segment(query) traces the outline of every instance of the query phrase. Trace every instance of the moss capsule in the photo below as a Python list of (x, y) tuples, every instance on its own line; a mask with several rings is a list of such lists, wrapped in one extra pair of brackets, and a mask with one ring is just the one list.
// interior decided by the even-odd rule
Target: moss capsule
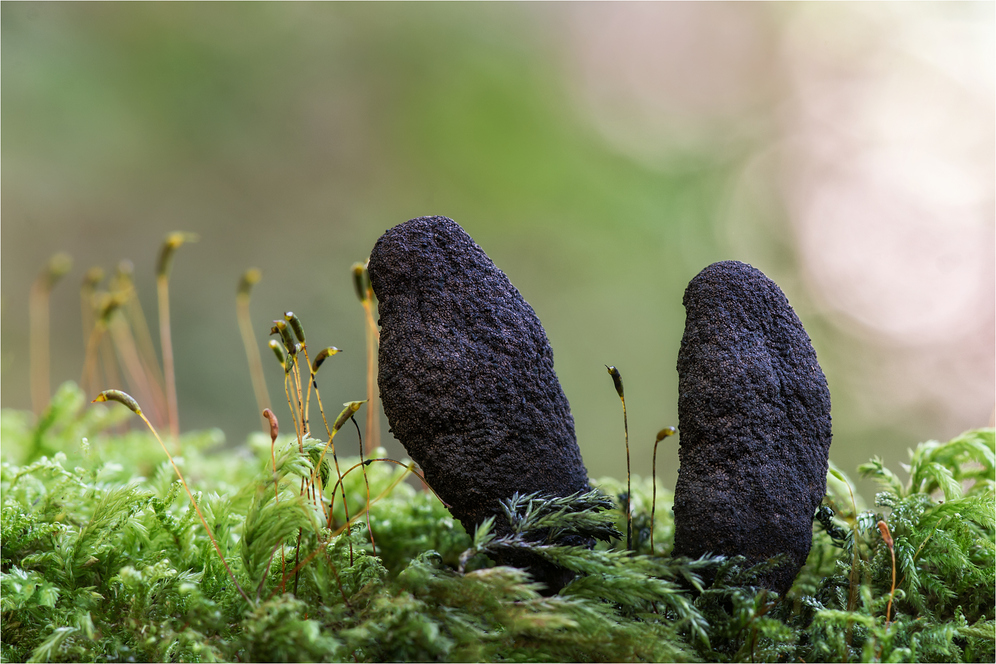
[(260, 270), (256, 268), (252, 268), (243, 273), (237, 289), (237, 295), (242, 296), (249, 296), (250, 293), (253, 286), (261, 280), (262, 274)]
[(269, 341), (268, 344), (285, 372), (288, 370), (287, 358), (286, 353), (281, 343), (274, 339)]
[(345, 407), (336, 420), (333, 426), (333, 433), (338, 431), (359, 409), (367, 401), (351, 401), (344, 404)]
[(301, 344), (305, 344), (306, 342), (303, 326), (300, 320), (292, 311), (287, 311), (284, 315), (285, 320), (287, 321), (298, 340)]
[(606, 366), (608, 372), (612, 378), (616, 392), (620, 398), (624, 398), (624, 391), (621, 376), (618, 370), (615, 366)]
[(115, 401), (124, 405), (137, 414), (141, 415), (142, 411), (137, 401), (128, 394), (122, 391), (112, 389), (103, 391), (90, 403), (111, 401)]
[(669, 426), (664, 428), (659, 431), (656, 437), (655, 443), (658, 443), (665, 438), (677, 434), (677, 428), (673, 426)]
[(271, 334), (278, 333), (281, 337), (284, 345), (288, 352), (293, 354), (295, 347), (295, 342), (291, 336), (291, 332), (287, 324), (284, 320), (275, 320), (272, 328), (271, 329)]
[(279, 433), (279, 424), (277, 418), (271, 409), (267, 408), (262, 411), (263, 415), (269, 423), (269, 431), (271, 438), (271, 442), (275, 442), (276, 439)]
[(366, 302), (368, 298), (368, 292), (369, 278), (365, 263), (358, 262), (353, 264), (352, 271), (353, 281), (357, 296), (361, 302)]
[(171, 267), (172, 260), (176, 250), (185, 243), (190, 242), (196, 242), (199, 238), (196, 234), (183, 232), (174, 232), (167, 235), (162, 246), (157, 264), (156, 273), (158, 277), (167, 277)]
[(327, 358), (339, 353), (341, 350), (335, 347), (328, 347), (321, 350), (316, 356), (313, 362), (312, 373), (317, 373), (318, 369)]

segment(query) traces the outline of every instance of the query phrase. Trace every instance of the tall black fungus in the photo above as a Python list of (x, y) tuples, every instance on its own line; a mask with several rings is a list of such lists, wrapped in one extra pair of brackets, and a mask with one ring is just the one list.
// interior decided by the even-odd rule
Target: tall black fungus
[[(501, 499), (534, 491), (562, 497), (589, 488), (587, 475), (576, 441), (571, 411), (553, 368), (553, 354), (539, 319), (506, 276), (460, 226), (446, 217), (421, 217), (389, 229), (375, 244), (368, 267), (380, 314), (379, 384), (384, 408), (395, 436), (422, 469), (427, 480), (469, 532), (487, 517), (497, 515), (496, 530), (500, 535), (510, 530), (498, 506)], [(553, 592), (570, 580), (570, 574), (532, 557), (511, 557), (497, 562), (526, 567)], [(567, 544), (590, 544), (568, 539)]]
[(678, 358), (679, 390), (680, 469), (675, 492), (675, 555), (699, 556), (707, 552), (745, 556), (750, 564), (760, 562), (779, 554), (787, 554), (787, 561), (764, 576), (759, 583), (785, 595), (810, 551), (814, 514), (825, 493), (831, 431), (830, 396), (826, 381), (804, 328), (779, 287), (758, 270), (741, 262), (729, 261), (709, 265), (689, 283), (684, 296), (686, 323)]

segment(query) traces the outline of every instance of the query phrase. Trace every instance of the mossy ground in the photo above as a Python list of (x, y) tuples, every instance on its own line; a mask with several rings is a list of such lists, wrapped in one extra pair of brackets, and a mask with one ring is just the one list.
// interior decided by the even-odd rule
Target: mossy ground
[[(239, 593), (154, 437), (123, 428), (131, 414), (121, 405), (90, 406), (75, 385), (65, 385), (39, 421), (24, 413), (5, 410), (2, 419), (2, 660), (7, 661), (851, 661), (994, 661), (994, 431), (970, 431), (947, 443), (923, 443), (913, 453), (905, 481), (874, 460), (860, 470), (880, 480), (883, 490), (867, 506), (839, 470), (833, 470), (808, 562), (784, 599), (751, 585), (759, 569), (744, 569), (735, 558), (672, 559), (671, 493), (659, 486), (651, 552), (651, 480), (633, 478), (634, 554), (617, 537), (590, 550), (546, 545), (551, 529), (606, 535), (626, 527), (619, 507), (626, 483), (609, 478), (593, 482), (602, 493), (555, 500), (521, 496), (506, 505), (515, 533), (497, 540), (486, 527), (468, 535), (433, 495), (404, 480), (405, 468), (380, 462), (365, 466), (371, 506), (362, 472), (353, 471), (344, 482), (352, 526), (346, 529), (342, 499), (336, 501), (331, 529), (321, 507), (299, 493), (303, 477), (310, 477), (325, 443), (278, 438), (274, 472), (269, 440), (259, 436), (238, 450), (225, 448), (219, 431), (194, 432), (180, 438), (176, 460), (218, 541)], [(487, 555), (504, 547), (527, 548), (579, 573), (576, 580), (555, 596), (545, 598), (522, 570), (491, 566)], [(336, 473), (327, 455), (318, 473), (331, 485)], [(881, 520), (894, 540), (895, 564), (879, 527)], [(341, 450), (354, 446), (344, 432), (336, 441)], [(343, 470), (356, 462), (339, 457)]]

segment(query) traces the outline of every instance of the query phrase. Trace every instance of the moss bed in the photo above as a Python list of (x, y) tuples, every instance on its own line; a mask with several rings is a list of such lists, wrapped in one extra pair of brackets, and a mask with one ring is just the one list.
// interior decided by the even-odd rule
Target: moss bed
[[(623, 503), (626, 483), (609, 478), (592, 481), (597, 491), (565, 498), (518, 496), (504, 504), (513, 534), (497, 538), (486, 525), (469, 535), (432, 493), (421, 489), (404, 466), (375, 462), (357, 467), (343, 482), (351, 522), (348, 526), (341, 494), (326, 517), (336, 470), (323, 441), (280, 436), (272, 452), (269, 437), (252, 437), (242, 449), (227, 448), (217, 429), (182, 435), (173, 455), (216, 538), (225, 566), (158, 442), (145, 431), (126, 430), (131, 413), (120, 404), (91, 405), (76, 385), (65, 384), (40, 419), (19, 410), (2, 413), (2, 660), (11, 661), (994, 661), (994, 431), (974, 429), (946, 443), (926, 442), (915, 448), (902, 478), (874, 459), (857, 470), (879, 481), (881, 492), (865, 502), (842, 471), (831, 467), (827, 496), (814, 522), (813, 546), (806, 565), (784, 598), (751, 584), (778, 559), (748, 569), (738, 559), (672, 557), (671, 492), (659, 485), (653, 525), (650, 478), (633, 478), (634, 552), (625, 551)], [(522, 569), (493, 566), (490, 556), (510, 548), (530, 551), (577, 573), (576, 579), (556, 595), (545, 597)], [(550, 545), (553, 536), (567, 531), (612, 538), (591, 550)], [(325, 479), (324, 503), (300, 493), (305, 478)], [(343, 472), (358, 460), (337, 458)], [(344, 436), (336, 440), (343, 449), (357, 444)]]

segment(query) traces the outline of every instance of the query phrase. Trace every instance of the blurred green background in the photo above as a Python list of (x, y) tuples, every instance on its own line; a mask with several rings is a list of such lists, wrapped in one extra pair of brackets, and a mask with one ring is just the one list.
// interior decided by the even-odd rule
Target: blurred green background
[[(84, 271), (97, 264), (111, 273), (122, 258), (134, 262), (136, 286), (155, 331), (154, 263), (164, 235), (175, 230), (197, 232), (201, 240), (178, 250), (170, 284), (181, 428), (220, 427), (233, 444), (260, 425), (235, 314), (235, 287), (245, 268), (263, 270), (251, 303), (257, 337), (263, 345), (272, 319), (291, 309), (303, 319), (311, 344), (345, 349), (322, 373), (323, 401), (335, 404), (365, 396), (363, 316), (350, 281), (350, 265), (365, 258), (382, 231), (415, 216), (441, 213), (459, 222), (510, 277), (545, 324), (590, 474), (624, 476), (622, 416), (605, 364), (618, 366), (626, 384), (635, 474), (649, 474), (654, 434), (677, 421), (675, 362), (684, 322), (681, 295), (689, 279), (713, 260), (736, 259), (754, 264), (781, 285), (809, 331), (832, 388), (835, 438), (830, 457), (847, 472), (875, 453), (894, 465), (918, 441), (991, 423), (994, 401), (993, 112), (993, 4), (944, 5), (618, 4), (2, 3), (2, 405), (29, 409), (27, 296), (34, 277), (54, 252), (69, 251), (75, 267), (52, 291), (52, 385), (81, 376), (84, 345), (79, 288)], [(671, 487), (677, 472), (676, 443), (664, 442), (657, 468)], [(281, 395), (281, 371), (268, 352), (263, 356), (271, 397)], [(287, 407), (277, 402), (275, 412), (287, 424)]]

